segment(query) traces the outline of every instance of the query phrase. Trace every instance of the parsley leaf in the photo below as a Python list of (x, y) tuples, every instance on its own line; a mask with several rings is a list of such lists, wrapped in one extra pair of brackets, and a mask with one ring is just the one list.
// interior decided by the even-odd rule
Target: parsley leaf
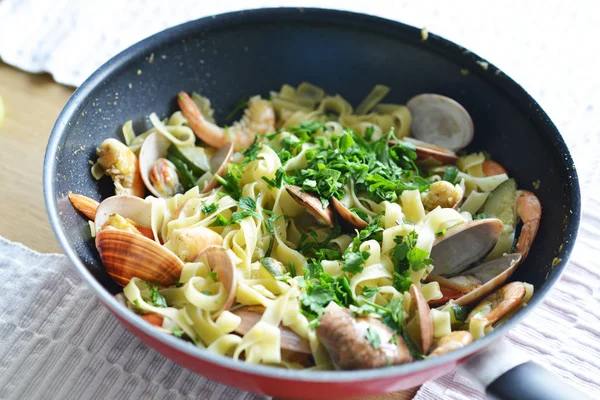
[(275, 174), (275, 178), (273, 179), (268, 178), (264, 176), (262, 178), (270, 187), (279, 188), (281, 188), (282, 184), (287, 181), (286, 180), (286, 173), (281, 166), (276, 170)]
[(449, 182), (453, 184), (455, 184), (458, 174), (458, 170), (455, 166), (451, 166), (446, 169), (444, 173), (443, 180)]
[(473, 216), (473, 219), (476, 220), (491, 218), (485, 213), (483, 212), (481, 213), (479, 213)]
[(414, 247), (408, 251), (406, 257), (413, 271), (417, 271), (422, 269), (431, 264), (433, 260), (427, 257), (429, 254), (428, 252), (423, 250), (416, 247)]
[(441, 236), (446, 234), (447, 230), (447, 229), (446, 230), (445, 228), (440, 230), (436, 232), (435, 231), (435, 235), (436, 237)]
[(380, 349), (381, 344), (381, 340), (379, 335), (376, 330), (376, 329), (369, 325), (365, 334), (365, 338), (366, 338), (368, 343), (376, 350)]
[(238, 204), (241, 209), (248, 211), (255, 211), (256, 209), (256, 204), (255, 200), (249, 197), (243, 197), (238, 200)]
[(248, 104), (248, 100), (244, 98), (241, 98), (236, 104), (230, 113), (225, 117), (225, 121), (230, 121), (237, 113), (245, 108), (246, 108), (247, 104)]
[(228, 166), (228, 170), (224, 177), (218, 176), (220, 175), (215, 175), (215, 179), (221, 184), (225, 192), (229, 194), (233, 198), (237, 200), (241, 197), (241, 193), (240, 184), (242, 173), (241, 166), (237, 164), (231, 163)]
[(343, 256), (344, 261), (344, 265), (341, 270), (354, 274), (360, 273), (363, 269), (363, 266), (366, 261), (370, 255), (370, 252), (366, 251), (362, 251), (358, 252), (345, 252)]
[(379, 287), (375, 287), (365, 286), (362, 291), (362, 296), (369, 298), (370, 298), (376, 294), (380, 291), (380, 288)]
[(255, 137), (254, 141), (253, 142), (243, 153), (245, 157), (241, 165), (244, 166), (248, 164), (248, 163), (257, 159), (258, 153), (260, 150), (260, 145), (258, 141), (258, 137)]
[(215, 282), (219, 282), (218, 281), (217, 273), (213, 271), (209, 271), (208, 274), (211, 279)]
[(207, 205), (203, 200), (202, 202), (202, 206), (201, 211), (204, 215), (208, 215), (214, 213), (218, 208), (218, 204), (216, 203), (212, 203)]
[(161, 307), (165, 308), (168, 306), (165, 297), (159, 293), (158, 288), (158, 287), (154, 285), (149, 282), (145, 282), (150, 295), (149, 299), (143, 299), (146, 301), (151, 305), (152, 305), (156, 307)]
[(453, 312), (456, 319), (465, 322), (468, 316), (468, 308), (464, 306), (462, 306), (452, 305), (451, 307)]
[(177, 337), (182, 337), (183, 333), (184, 333), (180, 328), (176, 327), (175, 326), (172, 330), (172, 334)]

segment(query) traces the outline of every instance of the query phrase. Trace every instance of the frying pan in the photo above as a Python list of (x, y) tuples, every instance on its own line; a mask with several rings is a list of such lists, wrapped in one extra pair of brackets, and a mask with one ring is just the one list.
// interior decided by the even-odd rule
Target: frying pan
[[(123, 51), (96, 71), (73, 95), (58, 118), (47, 145), (44, 173), (44, 195), (51, 224), (62, 248), (86, 284), (121, 322), (143, 341), (177, 363), (206, 377), (249, 391), (284, 397), (329, 398), (359, 397), (409, 388), (451, 371), (460, 363), (481, 375), (490, 392), (505, 398), (550, 398), (569, 397), (575, 393), (534, 363), (519, 364), (513, 354), (498, 344), (498, 340), (536, 307), (561, 275), (574, 245), (580, 217), (580, 194), (575, 167), (563, 139), (544, 111), (520, 86), (492, 65), (482, 69), (482, 58), (434, 34), (422, 41), (420, 29), (377, 17), (333, 10), (280, 8), (236, 12), (204, 18), (163, 31)], [(252, 365), (209, 353), (172, 336), (156, 331), (111, 297), (120, 290), (103, 269), (85, 220), (73, 210), (66, 196), (69, 190), (100, 200), (114, 194), (111, 181), (96, 182), (90, 175), (88, 160), (95, 160), (95, 149), (105, 137), (121, 138), (120, 131), (123, 122), (132, 119), (137, 133), (150, 127), (147, 117), (153, 111), (162, 117), (176, 110), (175, 96), (179, 90), (197, 91), (211, 99), (219, 122), (241, 98), (276, 90), (284, 83), (295, 85), (305, 80), (324, 88), (328, 94), (338, 93), (355, 105), (379, 82), (393, 88), (385, 102), (403, 103), (417, 93), (439, 93), (458, 100), (471, 114), (476, 128), (470, 151), (486, 150), (509, 171), (522, 188), (535, 191), (544, 207), (541, 225), (527, 261), (515, 272), (514, 279), (533, 283), (536, 292), (529, 305), (502, 326), (466, 348), (436, 358), (383, 369), (354, 371), (295, 371)], [(531, 187), (537, 179), (543, 183), (538, 191)], [(555, 256), (563, 260), (553, 266)]]

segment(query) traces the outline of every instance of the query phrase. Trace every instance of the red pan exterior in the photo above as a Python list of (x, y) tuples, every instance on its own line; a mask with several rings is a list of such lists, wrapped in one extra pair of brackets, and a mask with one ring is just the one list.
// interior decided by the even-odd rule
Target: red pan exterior
[(123, 319), (115, 313), (116, 317), (135, 335), (148, 345), (176, 363), (207, 378), (244, 390), (256, 393), (285, 398), (320, 399), (343, 399), (364, 397), (407, 389), (418, 386), (429, 380), (434, 379), (453, 370), (457, 364), (457, 360), (452, 360), (442, 365), (424, 370), (403, 375), (349, 383), (297, 381), (256, 374), (250, 374), (213, 364), (171, 347), (167, 344), (159, 341), (133, 326), (127, 319)]

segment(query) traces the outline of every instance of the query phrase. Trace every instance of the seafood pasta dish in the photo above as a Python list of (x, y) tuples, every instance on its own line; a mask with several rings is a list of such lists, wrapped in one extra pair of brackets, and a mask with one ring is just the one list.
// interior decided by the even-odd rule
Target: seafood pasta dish
[(179, 110), (168, 116), (149, 115), (150, 130), (134, 133), (132, 121), (124, 122), (122, 140), (110, 138), (99, 143), (91, 173), (97, 179), (112, 179), (115, 195), (98, 202), (81, 194), (68, 193), (73, 206), (90, 220), (91, 234), (106, 271), (124, 290), (115, 297), (154, 328), (215, 353), (244, 361), (286, 368), (326, 370), (379, 368), (436, 357), (466, 346), (504, 323), (530, 300), (534, 286), (508, 279), (526, 258), (539, 226), (542, 208), (535, 194), (521, 189), (501, 165), (484, 152), (467, 153), (463, 150), (472, 140), (475, 128), (467, 110), (454, 100), (438, 94), (418, 94), (402, 105), (382, 102), (390, 89), (378, 84), (355, 108), (340, 95), (330, 96), (317, 86), (302, 82), (297, 88), (286, 84), (266, 98), (254, 96), (240, 102), (224, 120), (215, 121), (210, 100), (196, 93), (180, 92), (177, 96)]

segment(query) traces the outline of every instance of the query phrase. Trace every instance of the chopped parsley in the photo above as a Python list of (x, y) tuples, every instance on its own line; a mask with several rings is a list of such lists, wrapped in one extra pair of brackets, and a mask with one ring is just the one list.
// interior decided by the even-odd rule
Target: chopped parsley
[(442, 179), (452, 184), (455, 184), (458, 174), (458, 169), (454, 166), (450, 166), (452, 167), (448, 167), (445, 171)]
[(375, 328), (373, 328), (370, 324), (366, 331), (365, 336), (366, 339), (369, 344), (376, 350), (380, 349), (381, 344), (381, 340), (379, 335)]
[(144, 300), (153, 306), (158, 307), (166, 308), (168, 306), (165, 297), (159, 293), (158, 287), (154, 285), (149, 282), (145, 282), (149, 293), (150, 298), (144, 298)]
[(201, 212), (205, 215), (209, 215), (217, 211), (218, 207), (218, 204), (216, 203), (207, 204), (203, 201), (202, 200), (202, 205)]
[(225, 117), (225, 121), (231, 121), (238, 113), (239, 112), (247, 107), (248, 101), (247, 99), (243, 98), (241, 98), (236, 104), (230, 113)]
[(475, 214), (473, 217), (473, 220), (477, 220), (490, 218), (486, 213), (482, 212), (482, 213)]
[(447, 229), (446, 230), (445, 228), (440, 230), (436, 232), (435, 231), (435, 235), (436, 237), (441, 236), (446, 234), (447, 230)]
[(452, 305), (451, 307), (453, 312), (456, 319), (460, 321), (466, 321), (467, 318), (469, 313), (468, 308), (464, 306)]
[(322, 137), (314, 134), (323, 128), (323, 124), (317, 121), (308, 122), (304, 121), (298, 125), (289, 129), (294, 135), (281, 140), (282, 147), (292, 156), (298, 154), (304, 143), (318, 144), (316, 148), (311, 148), (305, 151), (307, 165), (304, 169), (288, 173), (287, 179), (289, 183), (302, 187), (305, 191), (316, 194), (325, 203), (333, 196), (340, 198), (346, 193), (344, 187), (350, 178), (358, 191), (364, 192), (375, 201), (395, 201), (404, 190), (416, 190), (425, 191), (431, 183), (422, 177), (415, 161), (417, 157), (414, 145), (403, 142), (390, 145), (395, 136), (392, 130), (377, 140), (371, 142), (372, 135), (368, 129), (364, 138), (348, 128), (339, 135), (333, 135), (329, 144)]
[(232, 213), (231, 218), (227, 219), (221, 214), (219, 214), (214, 222), (209, 226), (226, 226), (237, 223), (242, 220), (248, 217), (252, 217), (263, 218), (256, 210), (256, 204), (255, 200), (249, 197), (243, 197), (238, 200), (238, 207), (244, 211), (237, 211)]
[(380, 291), (380, 288), (375, 286), (376, 287), (364, 286), (362, 292), (362, 296), (369, 298), (370, 298), (376, 294)]
[(286, 180), (286, 173), (284, 169), (280, 167), (276, 170), (275, 174), (275, 178), (273, 179), (268, 178), (264, 176), (261, 178), (271, 187), (277, 188), (281, 188), (281, 187)]
[(343, 271), (355, 274), (362, 272), (363, 266), (370, 255), (370, 252), (366, 251), (359, 251), (357, 252), (345, 252), (343, 256), (344, 261), (344, 265), (342, 268)]
[(218, 281), (218, 277), (216, 272), (212, 271), (209, 271), (208, 274), (211, 279), (215, 282), (217, 282)]
[(418, 236), (416, 232), (412, 231), (406, 236), (396, 236), (394, 240), (396, 244), (393, 251), (392, 256), (394, 265), (393, 280), (394, 287), (400, 292), (404, 292), (408, 290), (411, 284), (410, 277), (411, 272), (420, 270), (431, 264), (434, 261), (428, 257), (429, 253), (417, 247), (416, 246)]
[(184, 333), (180, 328), (176, 327), (175, 326), (172, 330), (172, 334), (177, 337), (182, 337), (183, 333)]

